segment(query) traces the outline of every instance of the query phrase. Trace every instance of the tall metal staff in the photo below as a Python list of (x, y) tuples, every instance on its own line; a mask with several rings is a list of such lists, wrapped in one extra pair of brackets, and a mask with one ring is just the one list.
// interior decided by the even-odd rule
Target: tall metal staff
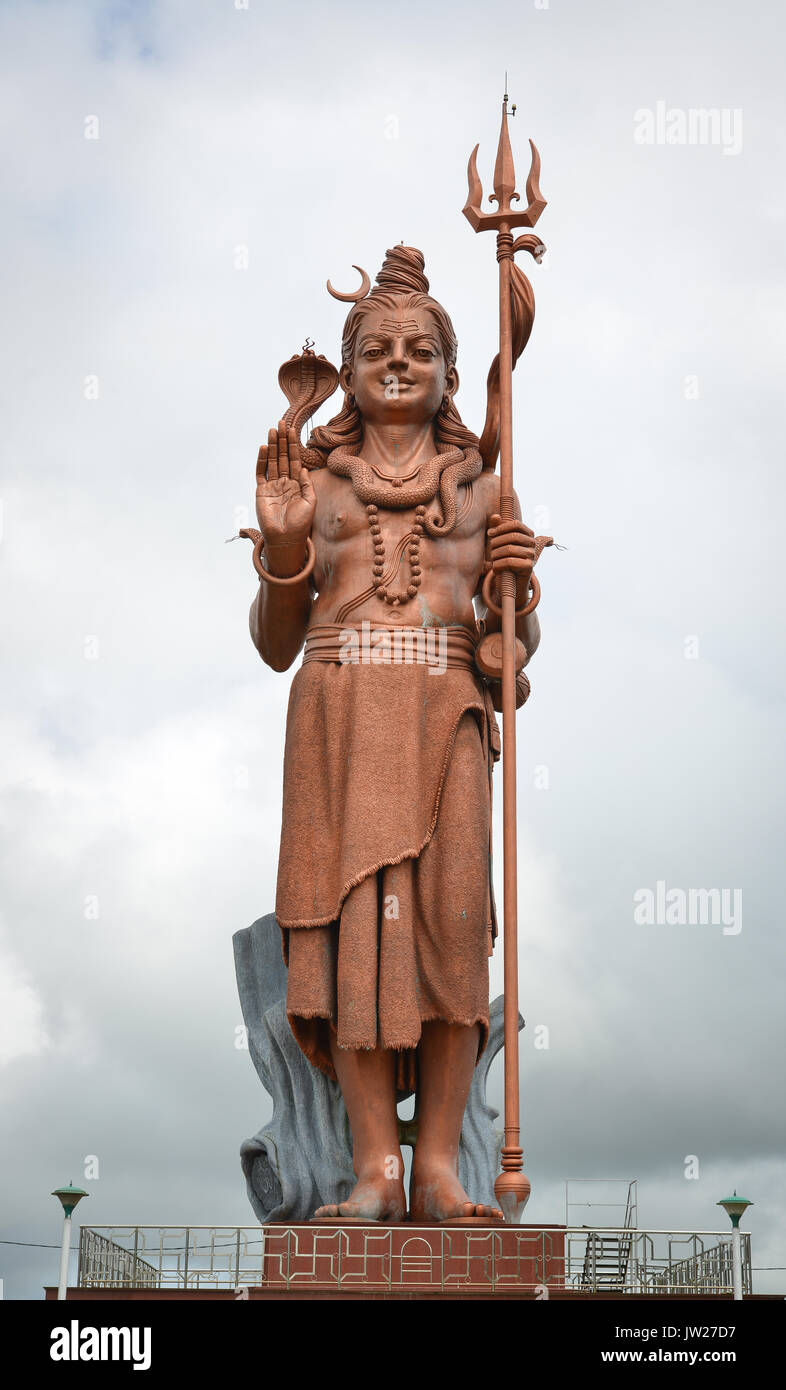
[[(504, 1143), (502, 1149), (502, 1170), (495, 1184), (495, 1193), (507, 1222), (518, 1224), (531, 1187), (523, 1171), (523, 1153), (520, 1143), (518, 1015), (516, 770), (516, 686), (517, 666), (516, 619), (536, 609), (541, 590), (533, 573), (531, 597), (521, 610), (516, 610), (516, 575), (508, 570), (498, 576), (501, 609), (492, 597), (493, 571), (488, 572), (483, 588), (483, 599), (502, 618), (503, 821), (504, 1063)], [(491, 201), (497, 203), (497, 212), (481, 212), (482, 186), (477, 171), (477, 144), (468, 163), (468, 200), (463, 210), (475, 231), (495, 230), (499, 280), (498, 418), (492, 422), (490, 441), (488, 418), (480, 450), (500, 458), (500, 513), (502, 522), (514, 519), (512, 436), (512, 373), (515, 360), (528, 337), (514, 321), (514, 296), (528, 295), (532, 314), (535, 310), (529, 283), (512, 261), (518, 250), (528, 250), (539, 262), (545, 249), (537, 236), (521, 236), (514, 241), (512, 227), (534, 227), (546, 205), (538, 185), (541, 158), (531, 139), (532, 161), (526, 188), (528, 207), (516, 211), (511, 204), (519, 201), (509, 135), (506, 91), (503, 99), (502, 118)]]

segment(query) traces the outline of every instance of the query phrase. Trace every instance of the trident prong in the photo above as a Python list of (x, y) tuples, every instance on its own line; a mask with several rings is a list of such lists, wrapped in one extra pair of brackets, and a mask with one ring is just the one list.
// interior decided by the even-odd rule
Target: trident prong
[(478, 144), (473, 150), (468, 163), (468, 196), (463, 211), (475, 231), (509, 229), (519, 226), (534, 227), (547, 204), (539, 189), (540, 155), (533, 141), (529, 141), (532, 153), (531, 165), (526, 184), (528, 203), (525, 209), (515, 210), (511, 207), (512, 202), (521, 200), (515, 188), (516, 177), (507, 124), (507, 94), (503, 100), (501, 128), (494, 174), (494, 191), (489, 201), (497, 202), (498, 212), (482, 212), (483, 188), (477, 169)]

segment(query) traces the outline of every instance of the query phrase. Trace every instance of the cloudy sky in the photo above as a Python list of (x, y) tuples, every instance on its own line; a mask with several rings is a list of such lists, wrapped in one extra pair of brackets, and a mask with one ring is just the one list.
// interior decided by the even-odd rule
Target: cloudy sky
[[(519, 722), (523, 1138), (533, 1192), (527, 1220), (564, 1221), (565, 1178), (639, 1179), (639, 1223), (647, 1228), (724, 1229), (716, 1201), (735, 1186), (756, 1203), (749, 1216), (758, 1291), (786, 1290), (786, 1236), (781, 850), (784, 655), (780, 623), (784, 327), (783, 18), (774, 0), (749, 9), (734, 3), (425, 3), (274, 6), (266, 0), (152, 0), (138, 3), (31, 2), (0, 7), (2, 367), (3, 820), (0, 937), (3, 1240), (0, 1262), (6, 1297), (37, 1298), (56, 1275), (61, 1219), (50, 1189), (71, 1179), (91, 1190), (79, 1213), (92, 1222), (252, 1223), (236, 1151), (270, 1113), (247, 1053), (238, 1049), (231, 934), (273, 907), (279, 830), (283, 731), (290, 678), (265, 669), (248, 640), (247, 612), (255, 587), (248, 546), (223, 544), (248, 519), (257, 446), (281, 412), (277, 367), (310, 336), (335, 361), (343, 314), (323, 283), (355, 284), (352, 261), (376, 272), (386, 248), (401, 240), (423, 248), (433, 291), (449, 307), (458, 333), (462, 416), (478, 430), (496, 328), (494, 247), (462, 218), (467, 154), (480, 140), (480, 170), (490, 186), (504, 70), (519, 110), (511, 129), (523, 185), (528, 135), (542, 150), (544, 266), (532, 268), (538, 316), (515, 382), (516, 479), (527, 517), (568, 547), (542, 557), (542, 645), (530, 669), (534, 693)], [(634, 893), (657, 885), (739, 890), (741, 927), (634, 922)], [(716, 140), (691, 138), (690, 109), (722, 112)], [(86, 1156), (98, 1156), (99, 1179), (85, 1182)]]

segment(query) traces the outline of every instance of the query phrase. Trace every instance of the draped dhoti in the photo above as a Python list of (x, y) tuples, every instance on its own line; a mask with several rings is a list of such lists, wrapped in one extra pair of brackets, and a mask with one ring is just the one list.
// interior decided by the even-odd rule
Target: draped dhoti
[(479, 1055), (488, 1037), (488, 958), (495, 928), (490, 869), (490, 775), (500, 745), (490, 697), (472, 661), (473, 639), (466, 629), (437, 629), (443, 636), (413, 660), (378, 659), (338, 644), (338, 629), (319, 628), (310, 632), (303, 665), (292, 682), (284, 763), (284, 800), (276, 904), (288, 969), (287, 1013), (295, 1038), (310, 1061), (332, 1077), (331, 1029), (339, 1046), (350, 1049), (389, 1048), (398, 1052), (397, 1083), (401, 1093), (415, 1089), (416, 1053), (423, 1023), (434, 1020), (479, 1027)]

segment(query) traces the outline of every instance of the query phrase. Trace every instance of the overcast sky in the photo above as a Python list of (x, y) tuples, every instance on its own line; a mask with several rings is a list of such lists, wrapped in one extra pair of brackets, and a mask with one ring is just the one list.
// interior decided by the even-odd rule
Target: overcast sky
[[(78, 1213), (87, 1222), (252, 1223), (237, 1152), (270, 1112), (247, 1052), (239, 1051), (231, 934), (274, 906), (284, 724), (290, 677), (268, 671), (249, 642), (246, 614), (256, 586), (247, 544), (223, 544), (250, 516), (256, 448), (282, 411), (277, 369), (310, 336), (336, 362), (343, 314), (323, 285), (355, 285), (354, 261), (375, 274), (387, 247), (401, 240), (424, 250), (427, 274), (458, 329), (462, 417), (479, 431), (496, 328), (494, 247), (461, 217), (471, 147), (490, 189), (504, 71), (519, 112), (510, 127), (523, 188), (529, 136), (541, 147), (546, 261), (528, 266), (538, 302), (534, 332), (515, 379), (516, 478), (526, 517), (569, 547), (540, 561), (542, 645), (530, 668), (534, 693), (519, 721), (522, 1104), (529, 1221), (563, 1221), (565, 1178), (638, 1178), (642, 1227), (725, 1230), (716, 1202), (735, 1186), (756, 1204), (747, 1217), (756, 1266), (786, 1266), (782, 900), (783, 675), (782, 602), (784, 263), (783, 11), (770, 3), (432, 3), (274, 5), (264, 0), (155, 0), (139, 3), (28, 2), (0, 8), (3, 537), (0, 547), (4, 638), (0, 964), (3, 1240), (57, 1243), (62, 1223), (51, 1189), (71, 1179), (91, 1191)], [(634, 893), (657, 885), (740, 890), (742, 928), (634, 923)], [(1, 1245), (6, 1298), (36, 1298), (57, 1273), (57, 1251)], [(665, 110), (677, 137), (691, 107), (725, 112), (718, 143), (663, 143)], [(759, 1272), (756, 1289), (786, 1291), (786, 1272)], [(85, 1156), (99, 1157), (99, 1180), (85, 1181)], [(548, 1027), (549, 1048), (534, 1048), (537, 1025)], [(699, 1178), (685, 1178), (687, 1156), (699, 1157)], [(501, 1107), (500, 1059), (492, 1088)]]

